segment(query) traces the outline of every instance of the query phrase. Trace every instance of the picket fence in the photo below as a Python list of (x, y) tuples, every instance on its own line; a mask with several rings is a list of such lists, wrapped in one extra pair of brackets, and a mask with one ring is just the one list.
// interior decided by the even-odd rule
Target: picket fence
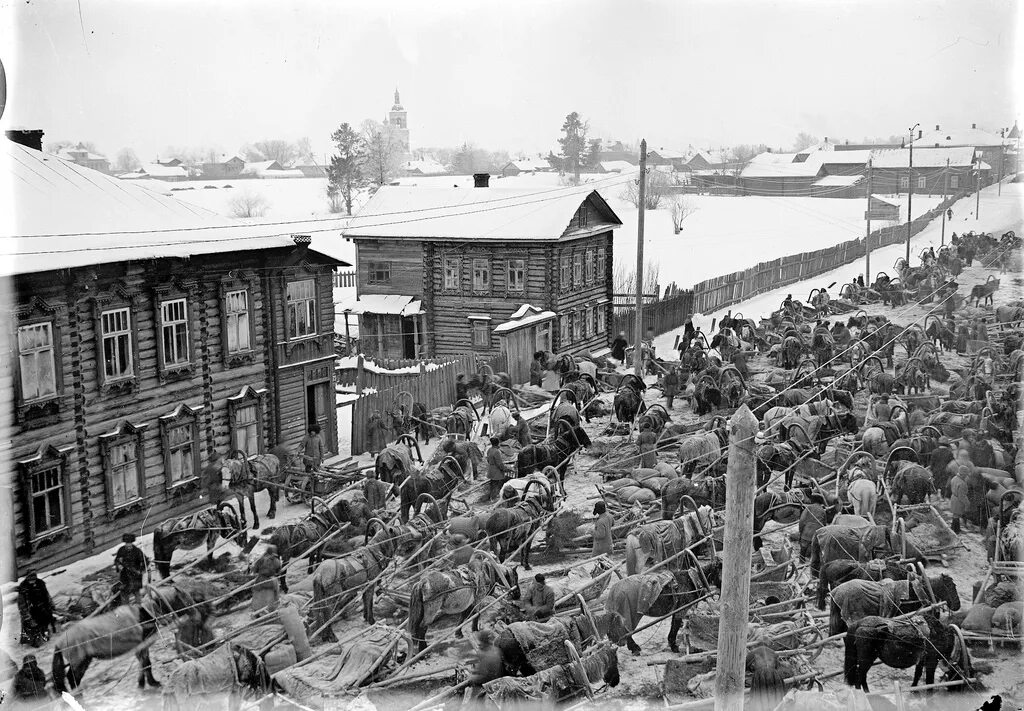
[[(661, 334), (683, 326), (692, 316), (694, 305), (694, 290), (685, 290), (664, 299), (654, 300), (645, 300), (642, 317), (645, 334), (648, 329), (653, 329), (656, 334)], [(617, 334), (622, 332), (626, 333), (628, 338), (632, 339), (635, 332), (636, 313), (635, 302), (633, 306), (628, 305), (629, 301), (616, 295), (612, 319), (612, 333)]]
[[(822, 274), (851, 263), (864, 255), (864, 238), (857, 238), (828, 248), (786, 256), (767, 262), (762, 262), (750, 268), (705, 280), (695, 285), (693, 291), (693, 311), (707, 314), (727, 307), (760, 294)], [(904, 242), (907, 234), (906, 223), (873, 231), (869, 236), (872, 249)], [(965, 194), (959, 194), (948, 198), (937, 206), (911, 221), (911, 235), (918, 233)], [(892, 265), (880, 265), (881, 272)], [(807, 295), (793, 295), (802, 300)]]

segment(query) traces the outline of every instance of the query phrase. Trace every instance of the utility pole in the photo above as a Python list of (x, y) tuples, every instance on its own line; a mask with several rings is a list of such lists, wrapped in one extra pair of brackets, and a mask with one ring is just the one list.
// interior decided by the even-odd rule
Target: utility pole
[(867, 165), (867, 206), (866, 219), (867, 223), (864, 248), (865, 254), (865, 286), (871, 286), (870, 256), (871, 250), (870, 242), (871, 228), (871, 206), (872, 184), (872, 164), (870, 156)]
[(634, 367), (636, 375), (642, 377), (643, 296), (644, 283), (644, 228), (645, 212), (646, 178), (647, 148), (646, 140), (642, 139), (640, 150), (638, 206), (638, 221), (636, 279), (636, 314), (634, 340)]
[(981, 171), (981, 162), (980, 158), (978, 160), (976, 174), (976, 220), (980, 219), (980, 195), (981, 187), (980, 183)]
[(720, 614), (718, 632), (718, 654), (714, 695), (714, 711), (742, 711), (744, 702), (746, 644), (747, 640), (753, 528), (753, 510), (755, 481), (754, 436), (758, 430), (758, 421), (744, 403), (729, 420), (729, 452), (727, 468), (725, 525)]
[(912, 197), (914, 189), (913, 176), (912, 170), (913, 164), (913, 133), (920, 124), (915, 124), (909, 131), (909, 136), (910, 140), (909, 147), (908, 178), (908, 205), (906, 247), (906, 254), (905, 259), (909, 268), (911, 258), (910, 254), (912, 229)]
[[(948, 189), (950, 165), (950, 161), (947, 157), (947, 162), (944, 180), (943, 205), (946, 202), (948, 194)], [(944, 238), (945, 234), (946, 218), (948, 207), (945, 207), (942, 212), (942, 223), (941, 242), (940, 246), (944, 246), (945, 243)]]

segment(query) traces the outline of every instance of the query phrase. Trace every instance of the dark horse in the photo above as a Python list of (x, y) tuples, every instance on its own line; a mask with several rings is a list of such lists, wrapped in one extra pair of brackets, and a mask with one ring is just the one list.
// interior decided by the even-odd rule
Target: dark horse
[(133, 650), (140, 663), (138, 682), (140, 689), (148, 683), (152, 688), (161, 686), (153, 675), (148, 646), (141, 644), (157, 633), (159, 625), (171, 623), (175, 617), (194, 607), (198, 610), (204, 609), (199, 600), (176, 587), (153, 586), (144, 588), (140, 605), (124, 605), (102, 614), (72, 623), (56, 636), (52, 664), (53, 688), (59, 693), (77, 688), (81, 683), (87, 669), (94, 658), (113, 659)]
[(754, 498), (753, 541), (754, 550), (760, 550), (763, 541), (759, 535), (768, 521), (774, 521), (781, 524), (791, 524), (799, 521), (807, 505), (815, 502), (825, 505), (826, 522), (831, 522), (835, 515), (837, 507), (827, 505), (824, 496), (814, 491), (809, 487), (801, 487), (782, 494), (767, 492), (759, 494)]
[(255, 504), (255, 493), (264, 490), (268, 492), (270, 503), (267, 518), (271, 519), (275, 518), (279, 492), (277, 485), (283, 483), (285, 477), (284, 466), (290, 457), (284, 447), (275, 447), (270, 454), (256, 455), (248, 457), (240, 450), (234, 450), (229, 458), (221, 462), (220, 471), (222, 491), (228, 492), (238, 500), (240, 515), (243, 527), (247, 525), (243, 500), (247, 499), (254, 518), (253, 530), (259, 530), (259, 519)]
[(961, 605), (958, 591), (952, 578), (945, 573), (935, 578), (926, 578), (922, 580), (892, 581), (849, 580), (833, 588), (831, 592), (829, 627), (830, 636), (847, 631), (848, 626), (869, 615), (884, 616), (894, 616), (916, 611), (928, 605), (930, 601), (927, 597), (929, 588), (938, 601), (946, 603), (950, 611), (958, 611)]
[[(354, 528), (363, 529), (372, 517), (372, 513), (365, 502), (352, 502), (342, 499), (333, 504), (330, 508), (315, 512), (300, 521), (277, 527), (271, 535), (269, 543), (276, 547), (282, 563), (282, 570), (286, 569), (291, 559), (309, 550), (313, 545), (345, 524), (350, 522)], [(325, 546), (321, 546), (308, 556), (307, 575), (312, 574), (317, 565), (323, 560)], [(286, 593), (287, 588), (281, 575), (282, 587)]]
[(201, 545), (205, 540), (207, 551), (207, 563), (212, 563), (212, 551), (218, 537), (226, 539), (235, 538), (238, 544), (244, 547), (247, 542), (247, 535), (239, 517), (231, 503), (226, 501), (213, 506), (207, 507), (195, 513), (164, 521), (153, 532), (153, 560), (162, 578), (167, 578), (170, 574), (171, 560), (175, 549), (193, 550)]
[(633, 374), (629, 374), (623, 377), (614, 397), (613, 404), (616, 419), (620, 422), (633, 422), (636, 417), (643, 409), (643, 393), (646, 389), (646, 385), (640, 378)]
[(955, 626), (942, 623), (934, 610), (923, 614), (920, 622), (911, 619), (895, 620), (870, 615), (850, 625), (845, 641), (844, 668), (846, 683), (868, 693), (867, 673), (878, 659), (888, 666), (901, 669), (916, 665), (912, 686), (916, 686), (925, 670), (925, 684), (934, 684), (936, 669), (941, 658), (954, 676), (964, 680), (973, 676), (966, 644), (961, 643), (959, 659), (952, 658), (959, 631)]
[(573, 427), (560, 427), (554, 439), (523, 447), (517, 458), (517, 475), (522, 478), (535, 471), (540, 471), (549, 466), (554, 467), (558, 472), (560, 486), (564, 489), (564, 480), (571, 456), (581, 448), (589, 447), (592, 443), (588, 435), (580, 425)]
[(614, 644), (619, 644), (626, 634), (620, 615), (610, 612), (591, 615), (579, 614), (567, 619), (555, 618), (548, 622), (521, 621), (511, 623), (496, 636), (495, 645), (501, 650), (505, 674), (515, 676), (529, 676), (539, 671), (530, 662), (528, 656), (532, 650), (555, 641), (567, 639), (579, 639), (580, 651), (597, 643), (603, 635)]
[(413, 472), (405, 481), (398, 485), (400, 493), (400, 504), (399, 511), (401, 523), (407, 523), (409, 519), (409, 512), (414, 509), (420, 496), (424, 494), (428, 494), (438, 500), (442, 500), (449, 496), (461, 484), (465, 481), (462, 467), (454, 456), (446, 456), (437, 466), (424, 470)]
[(707, 477), (700, 481), (696, 482), (683, 478), (670, 479), (664, 486), (661, 493), (662, 511), (662, 518), (668, 521), (684, 511), (684, 503), (688, 497), (699, 506), (705, 505), (710, 506), (714, 509), (720, 509), (724, 507), (726, 498), (725, 489), (725, 477)]
[[(544, 514), (554, 510), (554, 503), (552, 498), (542, 486), (531, 487), (532, 481), (527, 483), (520, 502), (513, 507), (495, 509), (488, 518), (485, 525), (486, 532), (490, 539), (491, 547), (502, 564), (516, 549), (522, 547), (520, 558), (525, 570), (530, 570), (528, 538), (538, 529)], [(536, 493), (531, 492), (535, 487)]]
[(827, 594), (832, 588), (850, 580), (864, 580), (879, 581), (883, 579), (900, 580), (906, 580), (908, 576), (906, 566), (897, 563), (895, 559), (878, 559), (864, 563), (843, 559), (830, 561), (824, 566), (819, 575), (817, 594), (817, 608), (824, 611)]
[[(627, 635), (625, 639), (626, 646), (635, 655), (640, 655), (641, 649), (631, 637), (642, 617), (659, 617), (672, 614), (668, 640), (671, 651), (678, 653), (677, 634), (682, 625), (686, 608), (695, 604), (703, 597), (711, 594), (711, 587), (720, 588), (722, 564), (720, 558), (700, 565), (697, 575), (700, 582), (695, 582), (687, 570), (669, 572), (645, 573), (629, 576), (613, 583), (609, 588), (605, 604), (606, 609), (620, 616)], [(647, 609), (639, 609), (638, 605), (642, 588), (653, 583), (661, 586), (659, 595)]]

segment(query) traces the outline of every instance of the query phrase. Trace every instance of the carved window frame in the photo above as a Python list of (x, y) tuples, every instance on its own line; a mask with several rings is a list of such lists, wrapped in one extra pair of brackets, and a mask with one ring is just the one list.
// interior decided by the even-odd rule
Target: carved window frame
[[(526, 290), (526, 284), (529, 271), (529, 261), (524, 257), (509, 258), (506, 262), (506, 293), (513, 294), (523, 294)], [(513, 286), (513, 282), (512, 277), (513, 273), (521, 269), (517, 266), (513, 265), (518, 262), (522, 262), (521, 271), (522, 277), (518, 286)]]
[[(453, 252), (442, 252), (441, 257), (441, 293), (446, 294), (459, 294), (462, 290), (462, 264), (463, 258), (460, 254)], [(449, 285), (447, 278), (449, 262), (454, 263), (454, 272), (455, 282), (453, 287)]]
[[(157, 352), (158, 372), (161, 382), (192, 377), (196, 369), (196, 344), (198, 340), (195, 332), (199, 322), (198, 299), (198, 290), (195, 282), (172, 280), (171, 282), (159, 285), (154, 288), (154, 320), (156, 331), (155, 335)], [(182, 299), (185, 301), (186, 325), (186, 336), (188, 352), (187, 360), (181, 363), (167, 364), (164, 349), (164, 336), (163, 303)]]
[(559, 289), (566, 293), (572, 289), (571, 270), (571, 253), (569, 249), (564, 249), (559, 257)]
[(262, 453), (266, 451), (266, 445), (264, 435), (264, 431), (266, 420), (266, 411), (265, 404), (267, 392), (265, 388), (258, 389), (246, 384), (237, 395), (227, 398), (227, 405), (229, 429), (229, 443), (231, 452), (236, 449), (236, 435), (239, 425), (238, 418), (240, 409), (251, 405), (255, 407), (257, 418), (256, 424), (258, 452), (244, 452), (248, 456)]
[[(204, 406), (191, 407), (183, 403), (177, 406), (172, 412), (159, 418), (160, 433), (163, 457), (165, 480), (165, 489), (169, 492), (183, 490), (198, 486), (201, 468), (200, 456), (201, 442), (201, 431), (199, 425), (199, 414), (204, 410)], [(172, 446), (170, 442), (171, 431), (182, 426), (187, 426), (191, 428), (192, 468), (193, 476), (173, 482), (171, 464)]]
[[(241, 273), (232, 271), (221, 278), (219, 288), (220, 292), (221, 342), (222, 361), (225, 367), (231, 368), (253, 363), (256, 359), (256, 336), (255, 299), (256, 279), (246, 271)], [(236, 291), (246, 291), (249, 326), (249, 348), (229, 353), (228, 344), (228, 324), (227, 301), (228, 294)]]
[(572, 284), (574, 288), (579, 289), (584, 286), (584, 279), (583, 256), (582, 252), (577, 250), (572, 253)]
[[(390, 284), (393, 272), (393, 263), (389, 260), (376, 260), (367, 263), (367, 283), (373, 285), (383, 285)], [(386, 277), (379, 276), (386, 273)]]
[[(11, 330), (11, 342), (13, 346), (12, 358), (17, 364), (17, 374), (14, 378), (15, 398), (15, 416), (18, 423), (26, 427), (36, 427), (55, 423), (59, 416), (60, 402), (64, 393), (62, 335), (61, 323), (66, 319), (67, 308), (64, 304), (52, 305), (38, 297), (33, 297), (26, 303), (16, 307)], [(18, 340), (19, 328), (36, 325), (48, 322), (50, 329), (54, 367), (54, 379), (55, 393), (29, 401), (25, 400), (22, 388), (21, 353)]]
[(570, 323), (571, 321), (569, 312), (564, 312), (559, 315), (559, 350), (572, 344), (572, 337)]
[[(72, 535), (72, 485), (68, 463), (68, 456), (73, 447), (69, 446), (59, 448), (49, 444), (43, 444), (32, 457), (21, 460), (17, 463), (20, 476), (20, 485), (25, 513), (24, 518), (24, 541), (29, 553), (41, 546)], [(34, 513), (32, 483), (33, 476), (54, 467), (58, 467), (62, 494), (63, 525), (38, 533)]]
[[(316, 338), (324, 332), (324, 326), (321, 322), (323, 318), (323, 309), (321, 303), (321, 285), (318, 271), (305, 264), (302, 268), (291, 270), (282, 277), (281, 296), (283, 300), (284, 322), (284, 342), (299, 342), (306, 339)], [(292, 336), (292, 316), (288, 300), (288, 285), (300, 283), (304, 281), (313, 281), (313, 302), (314, 306), (313, 323), (313, 332)]]
[(595, 266), (595, 250), (592, 248), (587, 248), (584, 253), (584, 279), (587, 286), (594, 285), (596, 271)]
[[(473, 350), (482, 351), (491, 350), (493, 339), (493, 331), (491, 328), (491, 318), (487, 315), (480, 314), (467, 316), (470, 326), (470, 342)], [(481, 330), (486, 333), (486, 343), (477, 343), (477, 335)]]
[[(134, 291), (129, 290), (121, 281), (93, 298), (97, 377), (101, 394), (132, 393), (139, 385), (140, 359), (138, 341), (138, 332), (137, 297)], [(104, 347), (103, 314), (127, 308), (129, 317), (129, 343), (132, 351), (131, 356), (132, 371), (131, 375), (110, 380), (106, 374), (104, 359)]]
[[(145, 464), (145, 433), (148, 428), (146, 423), (137, 425), (125, 419), (113, 430), (99, 437), (102, 456), (108, 517), (114, 518), (134, 510), (140, 510), (144, 507), (146, 499)], [(137, 479), (138, 495), (134, 498), (117, 504), (114, 499), (114, 489), (112, 480), (113, 468), (112, 456), (114, 448), (131, 442), (135, 443), (136, 449), (135, 472)]]
[[(476, 295), (487, 295), (491, 294), (494, 286), (493, 274), (494, 270), (491, 258), (486, 255), (475, 255), (470, 258), (471, 271), (470, 272), (470, 284), (472, 293)], [(478, 265), (485, 267), (486, 281), (486, 286), (478, 286), (476, 278)]]

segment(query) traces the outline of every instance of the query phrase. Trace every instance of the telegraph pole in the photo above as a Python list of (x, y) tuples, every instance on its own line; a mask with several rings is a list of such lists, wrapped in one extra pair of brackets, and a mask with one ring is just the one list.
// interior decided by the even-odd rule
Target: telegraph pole
[(870, 286), (871, 282), (870, 259), (871, 245), (870, 247), (871, 224), (871, 206), (872, 184), (872, 164), (870, 156), (867, 165), (867, 207), (866, 218), (867, 222), (864, 251), (865, 251), (865, 286)]
[(642, 377), (642, 347), (643, 325), (642, 314), (643, 310), (644, 268), (643, 256), (644, 252), (644, 228), (645, 210), (647, 147), (646, 140), (642, 139), (640, 149), (638, 207), (638, 221), (636, 279), (636, 315), (634, 341), (634, 367), (636, 375)]
[(908, 180), (908, 215), (906, 243), (906, 259), (908, 268), (910, 264), (911, 234), (912, 236), (912, 197), (914, 189), (912, 168), (913, 164), (913, 133), (919, 124), (915, 124), (909, 131), (909, 136), (910, 140), (909, 147)]
[(981, 171), (981, 161), (979, 157), (976, 172), (976, 220), (980, 219), (980, 193), (981, 187), (980, 183)]
[[(944, 181), (943, 205), (946, 202), (948, 194), (949, 173), (950, 167), (950, 161), (947, 157), (947, 163)], [(942, 223), (941, 242), (940, 246), (944, 246), (945, 242), (944, 241), (946, 221), (948, 207), (942, 210)]]

